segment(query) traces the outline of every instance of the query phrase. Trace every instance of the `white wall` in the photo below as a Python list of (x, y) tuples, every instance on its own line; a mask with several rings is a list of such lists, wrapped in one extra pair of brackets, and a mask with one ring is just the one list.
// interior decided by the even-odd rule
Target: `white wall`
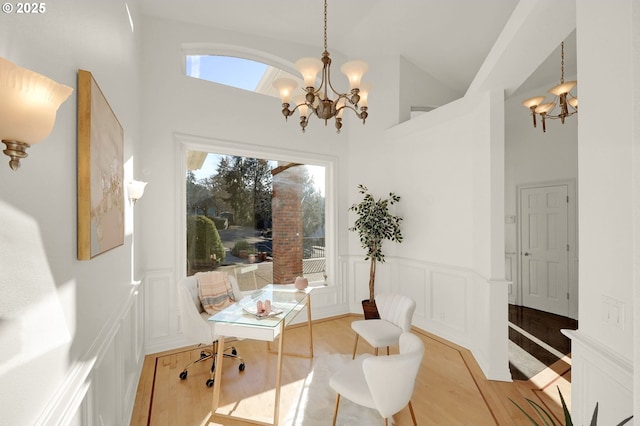
[(436, 79), (427, 73), (423, 71), (404, 57), (399, 57), (399, 64), (400, 71), (399, 80), (400, 98), (398, 116), (400, 124), (401, 123), (411, 118), (411, 107), (439, 107), (462, 97), (463, 93), (458, 93), (444, 85)]
[[(579, 330), (573, 337), (574, 349), (572, 364), (572, 396), (575, 424), (586, 424), (595, 404), (599, 402), (599, 421), (603, 424), (614, 424), (629, 415), (639, 416), (638, 395), (633, 393), (640, 382), (640, 370), (632, 361), (638, 357), (637, 296), (640, 283), (636, 266), (640, 253), (637, 245), (638, 189), (638, 107), (639, 97), (636, 88), (638, 81), (637, 57), (640, 52), (638, 43), (640, 28), (637, 1), (621, 0), (613, 7), (595, 1), (577, 2), (578, 73), (580, 86), (580, 120), (578, 125), (580, 264)], [(614, 48), (607, 40), (616, 40)], [(606, 41), (601, 34), (607, 34)]]
[[(133, 211), (127, 208), (125, 244), (90, 261), (78, 262), (76, 255), (76, 75), (79, 68), (91, 71), (123, 126), (125, 134), (125, 162), (134, 156), (139, 135), (139, 80), (138, 64), (139, 46), (137, 34), (131, 30), (124, 1), (105, 2), (60, 0), (46, 3), (46, 12), (39, 15), (0, 14), (0, 56), (74, 88), (74, 93), (59, 109), (53, 132), (44, 142), (30, 148), (18, 171), (11, 171), (3, 154), (0, 170), (0, 218), (0, 254), (0, 376), (1, 424), (11, 425), (44, 422), (50, 424), (73, 418), (75, 422), (103, 416), (103, 420), (119, 423), (128, 418), (127, 402), (103, 399), (105, 389), (112, 389), (129, 395), (134, 392), (139, 370), (139, 345), (131, 346), (129, 339), (115, 341), (125, 335), (134, 338), (137, 332), (134, 315), (126, 308), (134, 306), (136, 290), (133, 285), (132, 240)], [(107, 353), (122, 366), (118, 374), (93, 375), (92, 368), (101, 365)], [(133, 168), (130, 162), (125, 177), (130, 176)]]
[(393, 147), (393, 183), (403, 197), (397, 209), (403, 219), (403, 232), (405, 239), (402, 244), (394, 246), (391, 273), (380, 285), (412, 295), (419, 305), (414, 320), (416, 325), (471, 349), (486, 375), (492, 379), (509, 380), (507, 352), (507, 284), (504, 280), (504, 239), (502, 219), (504, 208), (504, 139), (503, 128), (504, 106), (502, 94), (495, 92), (469, 96), (437, 109), (389, 130), (386, 135), (387, 143)]
[[(184, 215), (182, 192), (184, 188), (183, 180), (179, 178), (182, 165), (180, 150), (188, 143), (196, 144), (199, 149), (231, 153), (252, 152), (257, 156), (290, 161), (317, 160), (332, 162), (333, 190), (338, 201), (330, 206), (334, 217), (329, 229), (337, 240), (337, 249), (342, 250), (346, 240), (344, 227), (346, 190), (348, 131), (337, 135), (331, 121), (326, 128), (322, 121), (312, 118), (305, 134), (300, 131), (297, 114), (286, 122), (280, 111), (281, 103), (279, 99), (184, 76), (182, 52), (183, 46), (197, 43), (215, 53), (222, 49), (252, 52), (259, 59), (289, 68), (300, 57), (308, 55), (313, 48), (176, 22), (145, 17), (142, 71), (144, 76), (142, 84), (143, 98), (142, 179), (149, 182), (144, 199), (136, 205), (137, 212), (146, 217), (141, 229), (145, 239), (141, 244), (142, 261), (147, 275), (147, 351), (155, 351), (186, 343), (179, 332), (179, 317), (175, 294), (177, 281), (184, 273), (183, 245), (185, 233), (180, 228)], [(330, 284), (338, 284), (325, 290), (329, 293), (314, 300), (314, 312), (324, 309), (346, 311), (336, 268), (328, 272)], [(345, 129), (354, 124), (349, 117), (345, 117)], [(332, 56), (336, 64), (344, 60), (337, 54)]]

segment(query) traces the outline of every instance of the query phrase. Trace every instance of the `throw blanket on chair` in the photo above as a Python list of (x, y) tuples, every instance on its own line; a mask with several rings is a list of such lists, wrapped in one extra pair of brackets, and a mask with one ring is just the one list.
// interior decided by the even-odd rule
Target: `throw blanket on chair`
[(200, 272), (195, 274), (198, 282), (198, 287), (199, 297), (203, 307), (208, 314), (213, 315), (231, 305), (235, 302), (232, 287), (227, 277), (226, 273), (217, 271), (210, 271), (208, 272)]

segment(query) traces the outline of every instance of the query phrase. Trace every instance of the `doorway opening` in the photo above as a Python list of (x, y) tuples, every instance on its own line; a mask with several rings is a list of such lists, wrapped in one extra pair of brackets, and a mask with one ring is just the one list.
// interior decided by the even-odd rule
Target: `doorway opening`
[(577, 244), (577, 225), (575, 180), (548, 182), (517, 185), (517, 232), (516, 271), (512, 270), (513, 296), (509, 308), (509, 358), (512, 377), (517, 380), (528, 380), (543, 370), (557, 363), (553, 368), (560, 376), (570, 370), (570, 340), (560, 332), (560, 329), (577, 329), (578, 289)]

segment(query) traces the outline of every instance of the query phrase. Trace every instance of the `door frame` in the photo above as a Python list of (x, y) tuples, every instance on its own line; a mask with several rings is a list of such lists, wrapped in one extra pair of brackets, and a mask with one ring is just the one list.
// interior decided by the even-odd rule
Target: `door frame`
[(525, 183), (516, 185), (516, 219), (517, 223), (516, 242), (517, 251), (516, 254), (517, 273), (515, 275), (518, 281), (515, 287), (517, 292), (515, 299), (517, 305), (522, 306), (523, 302), (522, 255), (522, 224), (521, 195), (523, 190), (527, 189), (566, 185), (569, 199), (567, 207), (567, 239), (569, 246), (568, 257), (567, 261), (569, 302), (568, 313), (569, 317), (578, 320), (578, 304), (579, 290), (578, 267), (578, 216), (577, 208), (578, 204), (577, 195), (577, 184), (576, 179), (567, 179), (565, 180), (557, 180)]

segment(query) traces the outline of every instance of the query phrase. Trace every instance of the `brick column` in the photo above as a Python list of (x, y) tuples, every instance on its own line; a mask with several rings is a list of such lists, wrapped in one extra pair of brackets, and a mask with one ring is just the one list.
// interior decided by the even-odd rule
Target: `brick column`
[(293, 283), (296, 277), (302, 275), (303, 271), (302, 261), (303, 255), (302, 198), (302, 188), (303, 174), (301, 165), (291, 166), (284, 165), (273, 170), (272, 220), (273, 279), (273, 284), (286, 284)]

